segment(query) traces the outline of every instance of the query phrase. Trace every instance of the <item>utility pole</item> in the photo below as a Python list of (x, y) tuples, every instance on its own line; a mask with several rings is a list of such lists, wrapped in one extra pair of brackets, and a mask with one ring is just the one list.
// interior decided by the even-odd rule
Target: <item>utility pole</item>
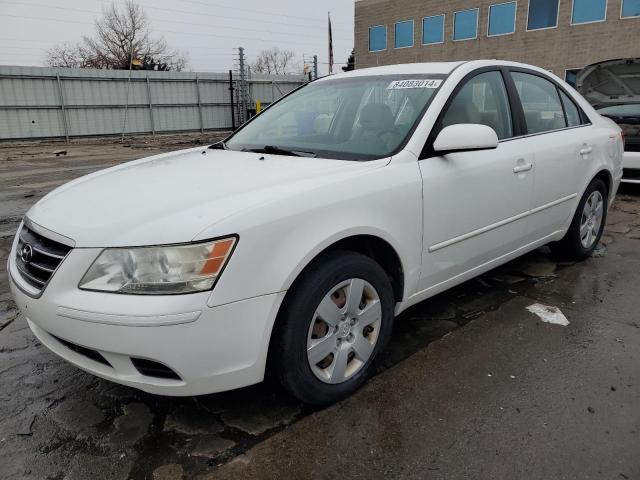
[(232, 131), (236, 130), (235, 108), (234, 89), (233, 71), (229, 70), (229, 87), (230, 95), (231, 109), (231, 113)]
[(123, 143), (126, 129), (129, 97), (129, 92), (130, 88), (132, 71), (133, 55), (134, 47), (133, 40), (132, 38), (130, 46), (129, 70), (129, 74), (127, 82), (126, 94), (126, 98), (123, 122), (121, 137), (121, 143)]
[(313, 70), (314, 80), (317, 80), (318, 78), (318, 57), (319, 56), (315, 55), (313, 57)]
[(240, 77), (239, 100), (240, 106), (239, 119), (239, 123), (242, 124), (246, 121), (247, 109), (247, 98), (246, 85), (247, 77), (246, 79), (245, 59), (244, 48), (239, 46), (239, 69)]

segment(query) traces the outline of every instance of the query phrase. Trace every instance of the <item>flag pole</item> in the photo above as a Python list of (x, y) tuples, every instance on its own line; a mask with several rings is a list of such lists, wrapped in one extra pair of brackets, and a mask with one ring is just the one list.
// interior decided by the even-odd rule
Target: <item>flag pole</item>
[(328, 47), (329, 51), (328, 63), (329, 65), (329, 75), (333, 74), (334, 56), (333, 48), (332, 27), (331, 23), (330, 12), (328, 12), (328, 33), (329, 39), (328, 37), (329, 43)]

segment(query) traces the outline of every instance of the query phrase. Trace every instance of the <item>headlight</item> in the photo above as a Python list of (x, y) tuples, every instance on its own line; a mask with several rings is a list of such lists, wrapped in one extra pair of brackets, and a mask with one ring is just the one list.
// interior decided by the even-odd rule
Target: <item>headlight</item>
[(120, 248), (109, 248), (102, 251), (81, 280), (79, 288), (86, 290), (131, 294), (154, 295), (181, 294), (199, 292), (212, 289), (229, 258), (237, 241), (236, 236), (203, 243), (152, 247)]

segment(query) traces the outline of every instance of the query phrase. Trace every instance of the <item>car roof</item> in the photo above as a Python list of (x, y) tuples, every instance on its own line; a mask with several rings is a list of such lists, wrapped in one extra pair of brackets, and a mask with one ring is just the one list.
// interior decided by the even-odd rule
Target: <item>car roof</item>
[(389, 65), (384, 66), (364, 68), (344, 73), (335, 74), (328, 77), (323, 77), (323, 79), (329, 79), (344, 78), (360, 76), (378, 76), (404, 74), (449, 74), (456, 68), (466, 62), (433, 62), (429, 63), (416, 63)]
[(535, 66), (516, 62), (491, 59), (478, 60), (451, 62), (436, 62), (414, 63), (399, 64), (365, 68), (343, 73), (335, 74), (318, 80), (346, 78), (362, 76), (407, 75), (422, 75), (426, 74), (443, 75), (449, 75), (460, 66), (464, 65), (466, 71), (489, 66), (508, 66), (525, 68), (542, 72), (549, 74), (550, 72)]

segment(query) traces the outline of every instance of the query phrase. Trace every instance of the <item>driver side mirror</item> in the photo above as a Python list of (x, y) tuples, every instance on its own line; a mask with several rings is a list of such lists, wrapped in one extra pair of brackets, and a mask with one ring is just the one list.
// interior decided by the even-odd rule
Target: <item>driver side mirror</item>
[(492, 128), (485, 125), (477, 124), (456, 124), (444, 128), (437, 136), (433, 146), (434, 151), (440, 155), (445, 155), (449, 153), (495, 149), (499, 146), (498, 136)]

